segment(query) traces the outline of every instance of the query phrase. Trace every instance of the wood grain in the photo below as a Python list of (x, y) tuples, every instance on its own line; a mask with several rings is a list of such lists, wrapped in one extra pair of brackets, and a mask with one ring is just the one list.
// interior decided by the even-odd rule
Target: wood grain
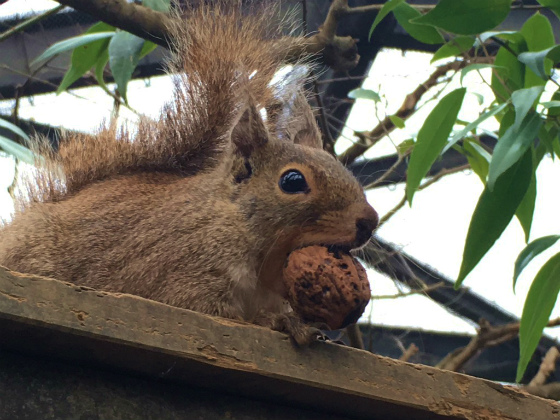
[(205, 315), (128, 295), (106, 293), (50, 279), (16, 273), (0, 267), (0, 346), (6, 349), (109, 368), (114, 371), (138, 374), (148, 378), (163, 379), (269, 401), (357, 418), (384, 419), (470, 419), (547, 420), (560, 419), (560, 407), (557, 403), (535, 397), (492, 382), (420, 365), (415, 365), (330, 343), (318, 342), (305, 349), (296, 348), (285, 335), (260, 327)]

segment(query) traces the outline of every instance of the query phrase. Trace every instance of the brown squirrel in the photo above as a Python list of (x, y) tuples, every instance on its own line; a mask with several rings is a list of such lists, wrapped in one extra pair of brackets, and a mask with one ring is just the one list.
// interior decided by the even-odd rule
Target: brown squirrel
[[(271, 10), (246, 15), (238, 5), (221, 1), (212, 8), (203, 5), (190, 11), (187, 23), (175, 18), (173, 58), (170, 68), (176, 75), (174, 100), (164, 108), (158, 121), (142, 119), (134, 133), (108, 126), (94, 136), (74, 135), (62, 140), (58, 152), (41, 147), (43, 160), (28, 187), (28, 199), (21, 201), (12, 221), (0, 229), (0, 264), (17, 271), (50, 277), (102, 290), (132, 294), (203, 313), (252, 322), (290, 333), (298, 343), (308, 342), (311, 333), (286, 306), (281, 270), (288, 254), (299, 247), (318, 244), (349, 250), (363, 246), (370, 238), (378, 219), (357, 181), (337, 160), (322, 150), (320, 136), (311, 108), (298, 88), (270, 83), (276, 72), (284, 66), (288, 43), (270, 28)], [(268, 109), (267, 117), (262, 116), (261, 109)]]

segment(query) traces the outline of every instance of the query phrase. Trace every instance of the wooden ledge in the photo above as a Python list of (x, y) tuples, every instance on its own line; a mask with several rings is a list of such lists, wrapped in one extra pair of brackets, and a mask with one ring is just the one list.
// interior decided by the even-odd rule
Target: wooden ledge
[(267, 401), (271, 403), (295, 406), (352, 418), (385, 419), (549, 420), (560, 419), (560, 406), (554, 402), (538, 398), (492, 382), (425, 366), (406, 363), (330, 343), (318, 342), (306, 349), (296, 349), (285, 335), (267, 329), (176, 308), (133, 296), (106, 293), (50, 279), (16, 273), (0, 267), (0, 346), (8, 350), (84, 364), (159, 380), (164, 380)]

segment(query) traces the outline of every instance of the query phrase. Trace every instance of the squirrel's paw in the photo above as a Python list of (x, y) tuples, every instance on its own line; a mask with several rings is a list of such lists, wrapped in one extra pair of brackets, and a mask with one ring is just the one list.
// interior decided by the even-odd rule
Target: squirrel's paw
[(317, 328), (305, 324), (295, 313), (291, 312), (292, 313), (262, 313), (255, 319), (254, 323), (258, 325), (267, 327), (273, 330), (288, 334), (295, 342), (299, 347), (307, 346), (312, 342), (318, 340), (325, 340), (325, 335)]

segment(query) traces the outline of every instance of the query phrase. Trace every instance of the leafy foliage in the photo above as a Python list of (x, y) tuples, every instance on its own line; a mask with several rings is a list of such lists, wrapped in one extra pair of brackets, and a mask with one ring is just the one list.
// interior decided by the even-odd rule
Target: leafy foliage
[[(410, 204), (415, 191), (433, 163), (442, 154), (453, 148), (464, 154), (473, 170), (485, 186), (472, 216), (466, 239), (460, 271), (456, 283), (458, 288), (499, 238), (515, 215), (525, 232), (525, 241), (529, 242), (537, 192), (536, 171), (544, 155), (560, 157), (560, 85), (556, 82), (554, 66), (560, 62), (560, 45), (556, 45), (551, 23), (546, 15), (536, 12), (523, 25), (519, 31), (501, 31), (496, 28), (505, 20), (512, 5), (512, 0), (440, 0), (434, 8), (423, 14), (407, 3), (393, 0), (385, 4), (374, 25), (391, 12), (404, 29), (415, 39), (428, 44), (443, 44), (432, 57), (432, 62), (458, 56), (462, 60), (486, 54), (487, 43), (500, 46), (493, 62), (470, 62), (461, 70), (460, 81), (470, 72), (492, 71), (490, 86), (494, 95), (494, 102), (473, 121), (458, 121), (457, 116), (462, 103), (456, 91), (443, 98), (430, 114), (419, 131), (408, 165), (406, 195)], [(546, 262), (533, 282), (526, 301), (521, 321), (520, 338), (520, 358), (517, 379), (520, 380), (540, 338), (560, 290), (560, 253)], [(556, 234), (538, 239), (528, 244), (515, 263), (514, 287), (520, 273), (534, 257), (555, 243), (560, 236)], [(477, 133), (482, 122), (494, 118), (501, 124), (496, 134), (498, 140), (492, 154), (477, 141)], [(556, 0), (538, 0), (541, 5), (549, 8), (560, 17), (560, 2)], [(450, 128), (460, 123), (465, 126), (453, 134)]]

